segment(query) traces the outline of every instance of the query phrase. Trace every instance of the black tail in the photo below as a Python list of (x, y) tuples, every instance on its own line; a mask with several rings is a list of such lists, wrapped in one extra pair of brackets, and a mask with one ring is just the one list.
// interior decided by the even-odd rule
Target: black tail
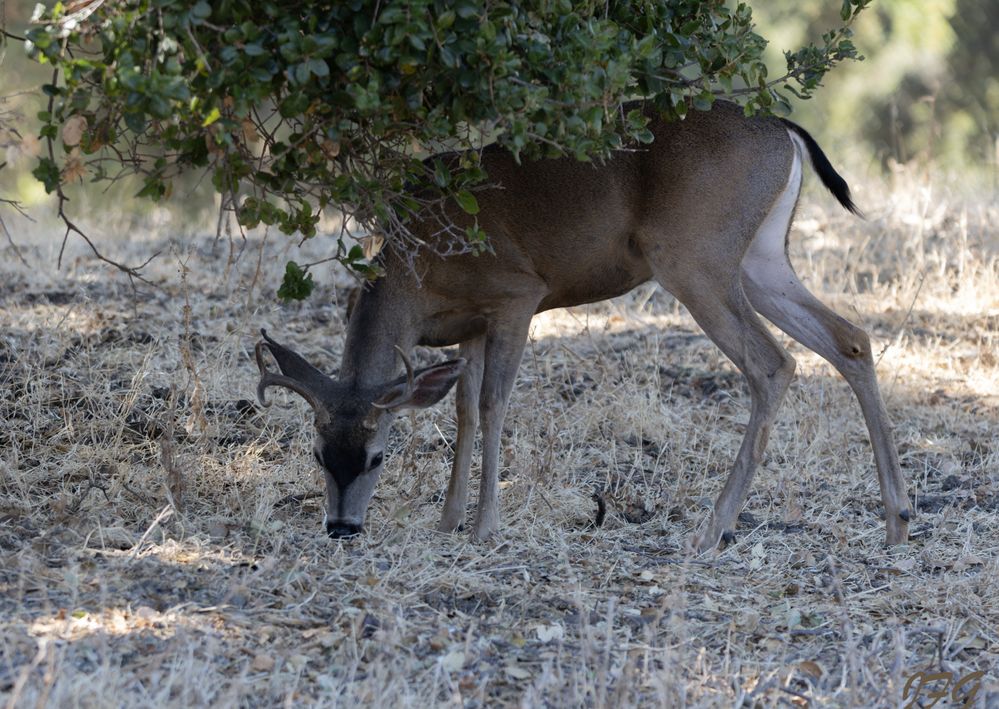
[(781, 119), (787, 128), (799, 136), (807, 147), (813, 167), (824, 185), (836, 198), (842, 206), (862, 219), (863, 215), (853, 202), (848, 184), (835, 170), (814, 138), (802, 127), (785, 119)]

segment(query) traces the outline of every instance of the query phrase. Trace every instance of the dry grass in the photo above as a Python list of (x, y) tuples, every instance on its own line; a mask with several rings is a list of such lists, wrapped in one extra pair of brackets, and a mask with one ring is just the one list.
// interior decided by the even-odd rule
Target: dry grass
[[(538, 317), (507, 422), (503, 451), (502, 532), (488, 545), (434, 532), (455, 432), (451, 404), (396, 424), (395, 444), (361, 540), (338, 544), (320, 535), (320, 480), (313, 470), (306, 408), (291, 396), (263, 414), (250, 402), (256, 377), (250, 355), (257, 328), (264, 325), (331, 371), (343, 342), (343, 275), (305, 305), (278, 305), (271, 294), (287, 249), (284, 238), (254, 236), (234, 263), (227, 245), (200, 238), (170, 245), (168, 222), (118, 255), (166, 249), (157, 266), (163, 289), (132, 288), (80, 251), (56, 274), (52, 242), (13, 230), (32, 267), (5, 255), (0, 302), (0, 700), (10, 706), (362, 705), (367, 706), (665, 706), (897, 706), (909, 675), (918, 671), (984, 672), (977, 704), (999, 707), (999, 517), (999, 237), (995, 202), (964, 201), (912, 179), (878, 195), (876, 185), (860, 192), (871, 220), (860, 223), (814, 197), (800, 210), (793, 255), (805, 280), (839, 311), (868, 328), (882, 352), (879, 371), (917, 513), (909, 546), (886, 550), (872, 455), (853, 395), (826, 363), (790, 342), (799, 367), (732, 546), (712, 558), (691, 560), (683, 542), (705, 516), (738, 446), (749, 403), (741, 378), (668, 295), (644, 287), (620, 301)], [(596, 491), (608, 501), (607, 522), (593, 530)]]

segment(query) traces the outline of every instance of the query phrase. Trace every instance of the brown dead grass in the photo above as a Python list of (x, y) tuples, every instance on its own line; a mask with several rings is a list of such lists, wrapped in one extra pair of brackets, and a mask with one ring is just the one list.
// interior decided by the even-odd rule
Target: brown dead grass
[[(13, 232), (32, 267), (5, 255), (0, 299), (0, 698), (10, 706), (362, 705), (367, 706), (884, 706), (897, 705), (910, 676), (919, 671), (984, 672), (978, 704), (999, 706), (999, 516), (999, 237), (995, 201), (965, 200), (904, 174), (892, 190), (874, 184), (861, 192), (870, 220), (861, 223), (814, 197), (800, 210), (793, 254), (803, 277), (826, 301), (870, 331), (882, 353), (879, 371), (917, 513), (909, 546), (885, 550), (878, 489), (865, 428), (847, 386), (818, 357), (788, 342), (800, 365), (731, 548), (709, 558), (690, 559), (683, 542), (703, 519), (737, 449), (749, 402), (741, 378), (670, 297), (647, 286), (618, 301), (538, 317), (507, 421), (503, 450), (502, 531), (490, 544), (435, 532), (455, 429), (451, 404), (397, 423), (393, 449), (362, 539), (339, 544), (320, 535), (320, 480), (313, 469), (306, 408), (291, 396), (264, 413), (251, 401), (256, 377), (249, 352), (262, 325), (331, 372), (343, 342), (344, 275), (321, 274), (327, 286), (306, 304), (281, 306), (271, 296), (290, 246), (283, 237), (256, 235), (245, 243), (162, 239), (169, 221), (117, 251), (122, 257), (166, 249), (153, 268), (162, 288), (136, 290), (78, 250), (55, 272), (51, 236)], [(607, 522), (593, 530), (596, 492), (607, 501)]]

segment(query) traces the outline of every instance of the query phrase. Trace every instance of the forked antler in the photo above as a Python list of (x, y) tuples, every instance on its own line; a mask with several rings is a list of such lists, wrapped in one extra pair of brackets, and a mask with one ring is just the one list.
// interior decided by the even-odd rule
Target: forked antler
[(263, 350), (270, 347), (266, 341), (259, 341), (255, 347), (255, 358), (261, 377), (257, 387), (257, 397), (262, 406), (270, 406), (265, 391), (268, 386), (278, 386), (286, 388), (300, 395), (318, 413), (324, 411), (319, 399), (316, 394), (308, 389), (300, 382), (286, 375), (273, 372), (267, 369), (263, 357)]
[(415, 371), (411, 361), (405, 351), (397, 345), (393, 346), (402, 360), (406, 370), (407, 383), (405, 390), (394, 396), (388, 401), (377, 401), (373, 403), (374, 407), (380, 409), (389, 409), (395, 407), (401, 402), (408, 401), (412, 398), (415, 388)]
[(400, 346), (394, 344), (394, 347), (402, 360), (407, 373), (407, 394), (412, 392), (414, 387), (414, 368), (408, 356)]

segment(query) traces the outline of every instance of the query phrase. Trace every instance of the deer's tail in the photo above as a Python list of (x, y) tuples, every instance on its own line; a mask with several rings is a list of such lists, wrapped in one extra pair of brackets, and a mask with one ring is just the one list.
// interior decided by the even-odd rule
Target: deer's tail
[(786, 128), (804, 144), (814, 169), (825, 187), (832, 193), (844, 208), (862, 218), (862, 214), (853, 201), (848, 184), (836, 171), (821, 148), (812, 136), (802, 127), (786, 119), (781, 119)]

